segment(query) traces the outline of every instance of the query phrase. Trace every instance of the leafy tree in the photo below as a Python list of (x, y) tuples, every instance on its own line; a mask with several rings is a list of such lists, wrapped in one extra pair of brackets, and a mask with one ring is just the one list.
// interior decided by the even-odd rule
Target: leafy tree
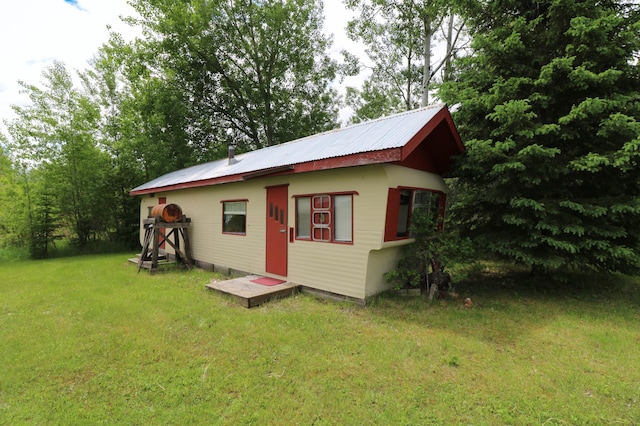
[(351, 87), (346, 87), (346, 104), (352, 108), (354, 112), (350, 119), (350, 123), (357, 123), (378, 118), (395, 113), (402, 109), (402, 100), (398, 93), (388, 84), (382, 81), (375, 83), (370, 78), (363, 82), (362, 90)]
[[(460, 37), (465, 23), (456, 20), (451, 2), (446, 5), (436, 0), (422, 1), (414, 0), (406, 1), (384, 0), (347, 0), (346, 4), (348, 8), (357, 12), (357, 17), (348, 23), (347, 30), (349, 37), (365, 44), (370, 63), (371, 72), (362, 90), (348, 88), (347, 104), (355, 110), (353, 121), (357, 122), (378, 117), (383, 114), (429, 105), (429, 94), (432, 81), (438, 72), (444, 67), (445, 75), (449, 75), (450, 58), (456, 55), (460, 47)], [(444, 36), (447, 48), (438, 63), (434, 63), (433, 45), (438, 39), (438, 28), (446, 28)], [(350, 52), (343, 52), (346, 60), (346, 74), (357, 74), (363, 66), (359, 62)]]
[(455, 119), (467, 148), (466, 156), (459, 162), (459, 175), (464, 195), (454, 212), (464, 230), (484, 252), (532, 266), (534, 270), (549, 271), (559, 268), (589, 268), (608, 271), (634, 272), (640, 268), (640, 124), (637, 120), (640, 115), (640, 12), (638, 4), (609, 0), (547, 0), (534, 3), (516, 0), (497, 0), (477, 5), (472, 22), (474, 55), (458, 60), (454, 82), (444, 84), (439, 95), (450, 104), (461, 103)]
[[(60, 226), (58, 212), (53, 200), (48, 179), (44, 179), (39, 170), (25, 167), (24, 164), (15, 167), (0, 147), (0, 247), (14, 246), (19, 247), (26, 246), (32, 258), (46, 258), (50, 247), (59, 237), (57, 231)], [(4, 135), (0, 135), (0, 140), (5, 140)]]
[(119, 34), (112, 33), (109, 41), (101, 47), (90, 63), (90, 68), (81, 73), (84, 90), (101, 112), (97, 126), (97, 142), (101, 150), (106, 153), (112, 172), (105, 176), (103, 196), (106, 197), (104, 205), (113, 221), (110, 237), (133, 247), (138, 245), (139, 221), (139, 200), (129, 196), (129, 190), (144, 181), (173, 170), (193, 165), (201, 154), (190, 146), (190, 140), (186, 132), (187, 124), (182, 101), (171, 96), (170, 86), (161, 78), (152, 76), (140, 57), (144, 52), (137, 43), (126, 43)]
[[(24, 199), (22, 190), (19, 184), (19, 176), (11, 161), (5, 154), (1, 144), (0, 146), (0, 247), (17, 245), (25, 239), (24, 214)], [(3, 138), (0, 134), (0, 143)]]
[[(98, 108), (100, 112), (97, 128), (97, 144), (106, 154), (112, 171), (106, 175), (103, 184), (104, 209), (108, 211), (111, 218), (110, 237), (133, 248), (138, 245), (139, 221), (139, 202), (128, 194), (130, 189), (144, 179), (142, 161), (136, 154), (133, 143), (138, 125), (135, 119), (136, 115), (127, 114), (126, 103), (132, 97), (131, 90), (132, 85), (126, 76), (126, 71), (134, 56), (133, 49), (117, 33), (112, 33), (108, 42), (100, 48), (90, 63), (90, 67), (81, 74), (84, 90)], [(149, 146), (155, 146), (149, 141)]]
[[(29, 214), (33, 219), (41, 210), (48, 219), (53, 210), (48, 206), (52, 205), (60, 212), (61, 220), (80, 244), (84, 244), (107, 231), (109, 226), (109, 217), (103, 208), (105, 175), (109, 173), (106, 155), (96, 145), (96, 131), (99, 112), (93, 103), (75, 88), (70, 74), (62, 63), (56, 62), (43, 72), (44, 88), (20, 82), (32, 103), (23, 107), (13, 106), (18, 117), (8, 124), (11, 155), (22, 172), (24, 183), (33, 182), (26, 190), (29, 198)], [(39, 226), (35, 221), (31, 221), (32, 235), (35, 227)]]
[(158, 71), (166, 83), (183, 102), (166, 99), (169, 104), (187, 108), (189, 141), (197, 148), (219, 151), (231, 142), (246, 148), (257, 148), (283, 142), (335, 127), (337, 118), (337, 94), (329, 85), (335, 76), (336, 66), (326, 53), (330, 42), (322, 33), (322, 4), (313, 0), (247, 1), (217, 0), (172, 1), (154, 0), (137, 0), (132, 3), (142, 18), (133, 22), (143, 28), (147, 40), (146, 47), (149, 53), (147, 66)]
[(454, 285), (450, 272), (450, 268), (455, 265), (467, 261), (473, 257), (473, 248), (470, 240), (461, 236), (457, 228), (449, 226), (444, 227), (444, 219), (433, 214), (437, 209), (435, 204), (431, 210), (423, 209), (417, 209), (413, 211), (411, 219), (411, 235), (415, 240), (412, 244), (405, 246), (402, 257), (396, 267), (384, 275), (388, 282), (392, 283), (398, 288), (409, 286), (418, 287), (427, 292), (430, 302), (435, 296), (454, 292)]

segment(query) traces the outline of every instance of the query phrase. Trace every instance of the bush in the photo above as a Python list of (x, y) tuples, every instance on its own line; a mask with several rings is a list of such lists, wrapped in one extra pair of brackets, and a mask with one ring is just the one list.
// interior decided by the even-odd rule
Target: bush
[(430, 301), (440, 292), (453, 292), (453, 284), (450, 273), (447, 268), (455, 264), (466, 262), (473, 257), (473, 247), (471, 241), (467, 238), (462, 238), (455, 229), (438, 228), (438, 218), (434, 218), (427, 210), (415, 210), (412, 216), (411, 235), (416, 241), (407, 247), (396, 268), (385, 274), (387, 282), (393, 283), (395, 288), (400, 288), (408, 286), (419, 287), (428, 293)]

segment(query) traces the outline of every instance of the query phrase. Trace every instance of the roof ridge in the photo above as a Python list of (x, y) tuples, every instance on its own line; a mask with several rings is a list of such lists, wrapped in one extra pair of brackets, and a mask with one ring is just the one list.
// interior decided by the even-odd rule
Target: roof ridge
[(338, 132), (366, 125), (368, 125), (405, 115), (416, 113), (426, 110), (431, 109), (446, 107), (446, 103), (438, 103), (440, 104), (435, 104), (403, 111), (357, 123), (354, 123), (344, 127), (340, 127), (315, 134), (305, 136), (300, 138), (274, 145), (273, 145), (252, 151), (248, 151), (244, 154), (251, 152), (258, 151), (262, 149), (272, 148), (295, 143), (303, 141), (305, 139), (319, 136), (331, 133)]

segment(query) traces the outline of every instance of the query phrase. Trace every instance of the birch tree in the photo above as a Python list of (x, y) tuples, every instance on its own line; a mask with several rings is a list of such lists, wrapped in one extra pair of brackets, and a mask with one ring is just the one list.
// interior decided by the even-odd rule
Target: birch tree
[[(370, 74), (361, 90), (348, 88), (347, 104), (355, 110), (354, 121), (373, 118), (386, 113), (412, 109), (429, 104), (433, 81), (441, 73), (445, 76), (449, 75), (450, 59), (458, 54), (464, 43), (462, 38), (464, 22), (455, 16), (453, 8), (446, 6), (435, 0), (410, 0), (406, 1), (372, 0), (348, 0), (346, 4), (348, 8), (356, 12), (358, 17), (348, 22), (347, 33), (351, 39), (364, 43), (368, 59), (363, 62), (358, 60), (349, 52), (344, 52), (348, 62), (358, 71), (369, 70)], [(443, 43), (443, 52), (434, 56), (434, 45)]]
[[(20, 169), (29, 199), (29, 209), (31, 217), (37, 217), (39, 211), (59, 211), (61, 220), (72, 235), (72, 239), (82, 245), (108, 231), (108, 218), (102, 206), (105, 201), (105, 175), (108, 171), (105, 153), (98, 148), (96, 138), (98, 111), (94, 104), (75, 87), (71, 74), (61, 62), (56, 62), (43, 71), (43, 82), (41, 86), (19, 82), (30, 99), (29, 105), (12, 107), (18, 117), (7, 123), (10, 154)], [(31, 227), (39, 226), (37, 221), (31, 221)]]

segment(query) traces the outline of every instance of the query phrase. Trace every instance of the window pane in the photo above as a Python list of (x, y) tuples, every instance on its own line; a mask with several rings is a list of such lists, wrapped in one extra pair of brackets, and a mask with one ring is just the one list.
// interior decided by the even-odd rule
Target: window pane
[(223, 232), (236, 233), (246, 233), (246, 202), (242, 201), (238, 202), (223, 202)]
[(335, 241), (352, 241), (352, 195), (341, 195), (334, 197), (334, 237)]
[(424, 208), (428, 209), (430, 206), (430, 201), (432, 193), (428, 191), (415, 191), (414, 198), (413, 209), (419, 209)]
[(313, 241), (329, 242), (330, 240), (330, 229), (326, 227), (314, 227), (313, 232)]
[(328, 195), (319, 195), (313, 197), (313, 206), (314, 210), (328, 210), (330, 207), (330, 203), (331, 197)]
[(331, 221), (330, 213), (326, 211), (314, 211), (312, 221), (314, 226), (323, 226), (327, 227), (330, 225)]
[(227, 214), (245, 214), (246, 212), (246, 204), (243, 200), (239, 202), (224, 202), (224, 213)]
[(415, 191), (414, 196), (414, 201), (412, 209), (414, 211), (419, 210), (426, 212), (427, 216), (432, 223), (435, 228), (438, 222), (439, 210), (439, 204), (440, 194), (435, 192), (427, 191)]
[(408, 236), (409, 228), (409, 222), (412, 191), (408, 190), (400, 190), (400, 203), (398, 215), (397, 232), (397, 237), (404, 237)]
[(296, 236), (299, 238), (311, 238), (310, 223), (311, 225), (310, 206), (310, 197), (302, 197), (296, 199)]

